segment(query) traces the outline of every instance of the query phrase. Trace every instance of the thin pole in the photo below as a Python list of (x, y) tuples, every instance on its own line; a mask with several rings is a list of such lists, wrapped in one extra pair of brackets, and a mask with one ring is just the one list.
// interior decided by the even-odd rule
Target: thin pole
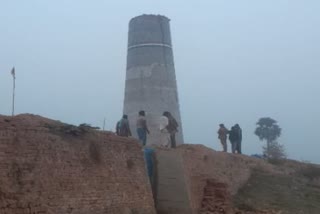
[(13, 89), (12, 104), (12, 116), (14, 116), (15, 101), (15, 75), (13, 75)]
[(106, 118), (104, 118), (103, 125), (103, 132), (105, 129), (105, 124)]

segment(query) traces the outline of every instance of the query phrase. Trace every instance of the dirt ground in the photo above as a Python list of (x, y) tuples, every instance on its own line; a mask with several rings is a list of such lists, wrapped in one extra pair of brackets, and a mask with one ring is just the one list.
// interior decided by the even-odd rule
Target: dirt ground
[(279, 174), (275, 175), (264, 172), (263, 170), (255, 169), (247, 183), (240, 189), (233, 199), (234, 206), (241, 210), (249, 213), (258, 210), (277, 210), (277, 213), (286, 214), (320, 214), (320, 170), (319, 166), (304, 164), (292, 161), (285, 161), (277, 166), (281, 168), (291, 169), (293, 173), (287, 174)]
[[(218, 152), (201, 145), (192, 145), (186, 144), (168, 152), (173, 153), (171, 162), (173, 173), (181, 172), (177, 178), (184, 178), (185, 186), (182, 187), (188, 195), (186, 201), (192, 209), (192, 214), (320, 214), (320, 166), (316, 165), (289, 160), (275, 161), (270, 161), (249, 157), (245, 155), (237, 155)], [(115, 182), (124, 181), (123, 188), (127, 185), (127, 189), (134, 189), (137, 178), (141, 177), (140, 182), (145, 185), (144, 164), (140, 146), (131, 138), (120, 138), (109, 132), (97, 132), (95, 127), (84, 124), (77, 126), (70, 125), (38, 116), (27, 114), (14, 117), (0, 116), (0, 138), (2, 149), (3, 160), (10, 161), (23, 165), (37, 158), (42, 158), (55, 166), (50, 168), (41, 161), (36, 162), (44, 165), (39, 172), (42, 177), (46, 171), (51, 173), (51, 169), (64, 169), (53, 164), (61, 164), (65, 167), (70, 167), (68, 163), (83, 157), (78, 154), (81, 154), (89, 160), (90, 168), (95, 170), (94, 166), (106, 159), (104, 171), (99, 168), (96, 173), (105, 173), (104, 182), (111, 178)], [(149, 205), (153, 203), (151, 193), (146, 185), (142, 192), (140, 184), (136, 192), (141, 193), (140, 197), (149, 199)], [(65, 175), (73, 171), (76, 179), (80, 178), (83, 174), (81, 158), (79, 168), (72, 171), (66, 169)], [(136, 171), (132, 171), (132, 159), (140, 169)], [(25, 176), (26, 180), (20, 179), (18, 183), (29, 182), (29, 177)], [(9, 192), (13, 192), (9, 185), (3, 185)], [(60, 176), (63, 182), (71, 176)], [(171, 172), (164, 177), (172, 180)], [(106, 150), (97, 149), (96, 143)], [(35, 179), (35, 175), (30, 172), (30, 178)], [(131, 154), (135, 154), (134, 158), (127, 159)], [(115, 185), (104, 184), (112, 189)], [(5, 173), (5, 166), (2, 171), (6, 176), (11, 174)], [(126, 178), (129, 172), (135, 174)], [(110, 203), (114, 203), (118, 200), (112, 199)], [(122, 173), (120, 169), (129, 169)], [(114, 177), (110, 176), (109, 172), (114, 173)], [(36, 152), (40, 154), (36, 156), (32, 152)], [(82, 192), (82, 188), (74, 188)], [(117, 166), (118, 162), (125, 165)], [(117, 211), (108, 213), (121, 213)], [(115, 157), (120, 160), (115, 162)], [(13, 180), (8, 178), (8, 183)], [(84, 179), (83, 184), (89, 179)], [(166, 164), (165, 169), (170, 168)], [(111, 192), (106, 193), (109, 197)], [(122, 194), (126, 195), (127, 190)], [(106, 192), (99, 192), (100, 195)], [(31, 151), (28, 155), (26, 151)], [(32, 201), (28, 196), (28, 201)], [(77, 184), (82, 182), (73, 182)]]
[(182, 156), (184, 168), (190, 194), (190, 199), (192, 208), (202, 214), (286, 214), (320, 214), (320, 166), (291, 160), (266, 160), (249, 157), (245, 155), (237, 155), (218, 152), (200, 145), (181, 145), (178, 150)]

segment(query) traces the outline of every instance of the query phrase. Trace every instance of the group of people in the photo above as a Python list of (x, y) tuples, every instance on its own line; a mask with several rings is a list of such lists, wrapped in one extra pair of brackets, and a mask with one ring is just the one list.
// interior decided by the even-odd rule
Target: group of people
[[(174, 148), (176, 147), (176, 140), (175, 136), (178, 131), (179, 126), (176, 120), (169, 111), (165, 111), (159, 119), (159, 144), (165, 147), (169, 147)], [(141, 110), (138, 114), (138, 117), (136, 121), (136, 132), (139, 140), (144, 147), (147, 143), (147, 136), (150, 132), (147, 124), (146, 115), (145, 111)], [(128, 115), (123, 115), (122, 119), (117, 122), (116, 129), (116, 135), (126, 137), (132, 136), (130, 125), (128, 118)]]
[(225, 124), (219, 124), (220, 127), (218, 131), (218, 138), (219, 138), (223, 148), (224, 153), (225, 152), (227, 152), (227, 139), (229, 134), (229, 140), (231, 144), (231, 149), (232, 153), (236, 153), (240, 154), (242, 153), (241, 150), (242, 134), (242, 130), (239, 125), (238, 123), (231, 127), (231, 130), (229, 130), (223, 125)]

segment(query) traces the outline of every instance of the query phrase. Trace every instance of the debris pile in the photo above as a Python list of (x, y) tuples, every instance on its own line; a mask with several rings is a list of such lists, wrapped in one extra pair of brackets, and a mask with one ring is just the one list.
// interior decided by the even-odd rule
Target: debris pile
[(208, 179), (206, 185), (204, 189), (203, 197), (201, 205), (201, 209), (200, 214), (231, 214), (230, 195), (227, 190), (227, 185), (223, 183), (217, 181), (213, 179)]

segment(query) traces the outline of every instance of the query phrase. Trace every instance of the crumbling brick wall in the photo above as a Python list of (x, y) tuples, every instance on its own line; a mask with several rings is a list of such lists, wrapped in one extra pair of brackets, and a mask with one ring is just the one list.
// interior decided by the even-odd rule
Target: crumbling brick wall
[(216, 180), (212, 179), (208, 179), (206, 183), (206, 185), (203, 190), (203, 195), (201, 203), (200, 214), (223, 214), (230, 213), (232, 212), (231, 207), (232, 207), (230, 194), (227, 189), (227, 185), (225, 183), (217, 182)]
[(40, 117), (31, 115), (21, 115), (14, 117), (0, 116), (0, 214), (103, 214), (151, 214), (155, 213), (151, 190), (147, 176), (141, 146), (133, 139), (117, 137), (110, 133), (78, 128)]
[[(262, 168), (265, 170), (274, 170), (272, 167), (263, 161), (257, 159), (253, 159), (243, 155), (233, 154), (234, 155), (221, 152), (217, 152), (202, 145), (183, 145), (177, 148), (177, 155), (181, 155), (184, 172), (192, 213), (197, 214), (201, 211), (205, 213), (233, 213), (231, 200), (231, 196), (237, 192), (239, 188), (243, 186), (247, 182), (251, 175), (251, 170), (254, 168)], [(213, 197), (212, 198), (208, 197), (208, 194)], [(219, 203), (215, 200), (218, 199)]]

